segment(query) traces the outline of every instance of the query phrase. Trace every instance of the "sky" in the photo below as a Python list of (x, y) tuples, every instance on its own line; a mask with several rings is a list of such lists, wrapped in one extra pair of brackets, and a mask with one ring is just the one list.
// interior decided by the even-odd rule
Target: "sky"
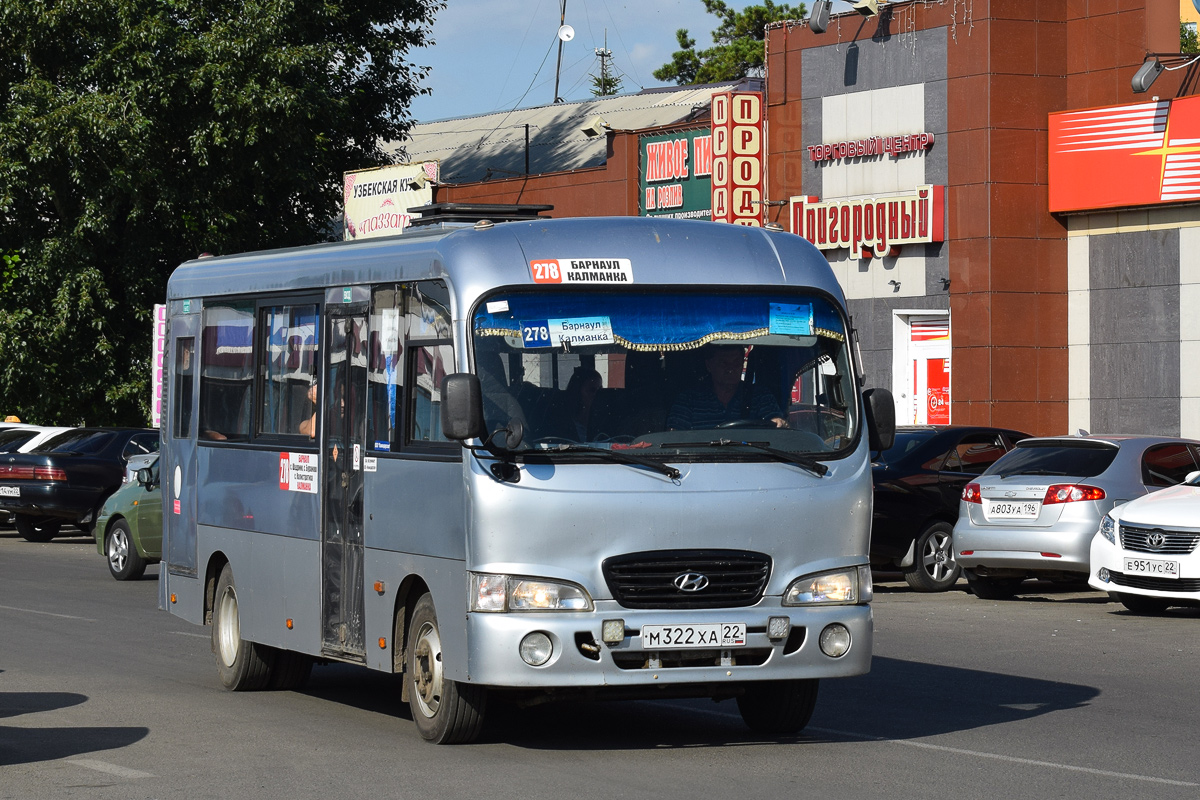
[[(415, 121), (424, 122), (553, 103), (561, 0), (450, 0), (437, 15), (433, 29), (434, 46), (409, 52), (408, 62), (433, 68), (425, 83), (433, 92), (414, 101), (410, 107)], [(712, 45), (711, 33), (720, 21), (706, 12), (702, 0), (566, 0), (566, 23), (574, 29), (574, 39), (564, 43), (558, 95), (567, 101), (590, 99), (591, 76), (600, 74), (596, 48), (603, 48), (606, 28), (612, 58), (609, 66), (622, 81), (621, 94), (665, 84), (651, 75), (678, 49), (675, 29), (686, 28), (700, 50)], [(729, 6), (739, 9), (751, 4), (742, 0), (727, 0)], [(850, 8), (846, 2), (834, 2), (834, 14)]]

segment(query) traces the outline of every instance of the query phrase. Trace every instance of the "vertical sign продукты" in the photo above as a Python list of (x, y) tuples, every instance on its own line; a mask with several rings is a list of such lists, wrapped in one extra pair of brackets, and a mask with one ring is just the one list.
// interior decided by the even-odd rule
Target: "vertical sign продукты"
[(164, 356), (166, 340), (166, 304), (154, 304), (153, 309), (152, 354), (151, 366), (152, 370), (151, 383), (151, 427), (159, 429), (161, 421), (163, 398), (163, 382)]
[(762, 95), (756, 92), (729, 92), (712, 96), (712, 220), (761, 227), (763, 223), (765, 183), (764, 164), (764, 121)]

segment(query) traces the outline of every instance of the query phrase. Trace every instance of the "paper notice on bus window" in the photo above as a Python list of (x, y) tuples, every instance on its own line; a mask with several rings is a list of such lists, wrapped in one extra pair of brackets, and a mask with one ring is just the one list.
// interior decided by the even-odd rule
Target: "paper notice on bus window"
[(286, 453), (280, 453), (279, 478), (279, 486), (281, 490), (308, 493), (318, 493), (318, 470), (319, 457), (315, 454), (303, 453)]
[(584, 317), (565, 319), (533, 320), (520, 322), (523, 347), (528, 348), (557, 347), (568, 341), (573, 346), (583, 346), (615, 343), (610, 317), (604, 317)]
[(769, 311), (769, 333), (774, 334), (810, 336), (813, 330), (813, 316), (811, 304), (789, 304), (771, 303)]

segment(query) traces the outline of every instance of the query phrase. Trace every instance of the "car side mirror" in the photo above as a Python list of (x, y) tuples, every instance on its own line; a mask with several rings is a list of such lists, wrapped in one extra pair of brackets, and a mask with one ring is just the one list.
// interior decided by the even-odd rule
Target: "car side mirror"
[(147, 488), (152, 488), (155, 484), (152, 469), (145, 467), (137, 470), (137, 480), (139, 484)]
[(1184, 480), (1184, 483), (1190, 485), (1200, 485), (1200, 469), (1189, 473)]
[(477, 376), (469, 373), (454, 373), (446, 376), (442, 383), (441, 416), (443, 434), (449, 439), (462, 442), (468, 439), (482, 437), (484, 429), (481, 386)]
[(895, 407), (892, 392), (883, 388), (867, 389), (863, 394), (870, 451), (881, 451), (890, 449), (894, 445), (895, 435)]

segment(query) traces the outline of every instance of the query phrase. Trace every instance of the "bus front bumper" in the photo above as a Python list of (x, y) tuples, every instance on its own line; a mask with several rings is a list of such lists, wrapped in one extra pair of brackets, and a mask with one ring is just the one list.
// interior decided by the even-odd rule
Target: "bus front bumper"
[[(628, 687), (691, 684), (739, 684), (747, 682), (855, 676), (869, 671), (874, 629), (870, 605), (781, 607), (777, 598), (767, 598), (755, 607), (711, 610), (631, 610), (610, 601), (597, 601), (594, 612), (498, 613), (471, 612), (467, 616), (469, 650), (467, 680), (472, 683), (511, 688)], [(701, 644), (680, 648), (652, 645), (645, 626), (668, 626), (685, 630), (690, 626), (709, 631), (727, 624), (745, 624), (744, 645), (724, 647)], [(548, 638), (552, 652), (543, 664), (533, 666), (522, 657), (522, 641), (536, 633)], [(829, 626), (842, 626), (849, 637), (849, 649), (837, 658), (822, 652), (820, 637)], [(602, 632), (605, 620), (612, 630), (616, 620), (623, 620), (623, 636), (620, 642), (604, 642)], [(787, 618), (786, 635), (780, 636), (780, 618)], [(771, 618), (776, 618), (773, 638), (767, 631)]]

